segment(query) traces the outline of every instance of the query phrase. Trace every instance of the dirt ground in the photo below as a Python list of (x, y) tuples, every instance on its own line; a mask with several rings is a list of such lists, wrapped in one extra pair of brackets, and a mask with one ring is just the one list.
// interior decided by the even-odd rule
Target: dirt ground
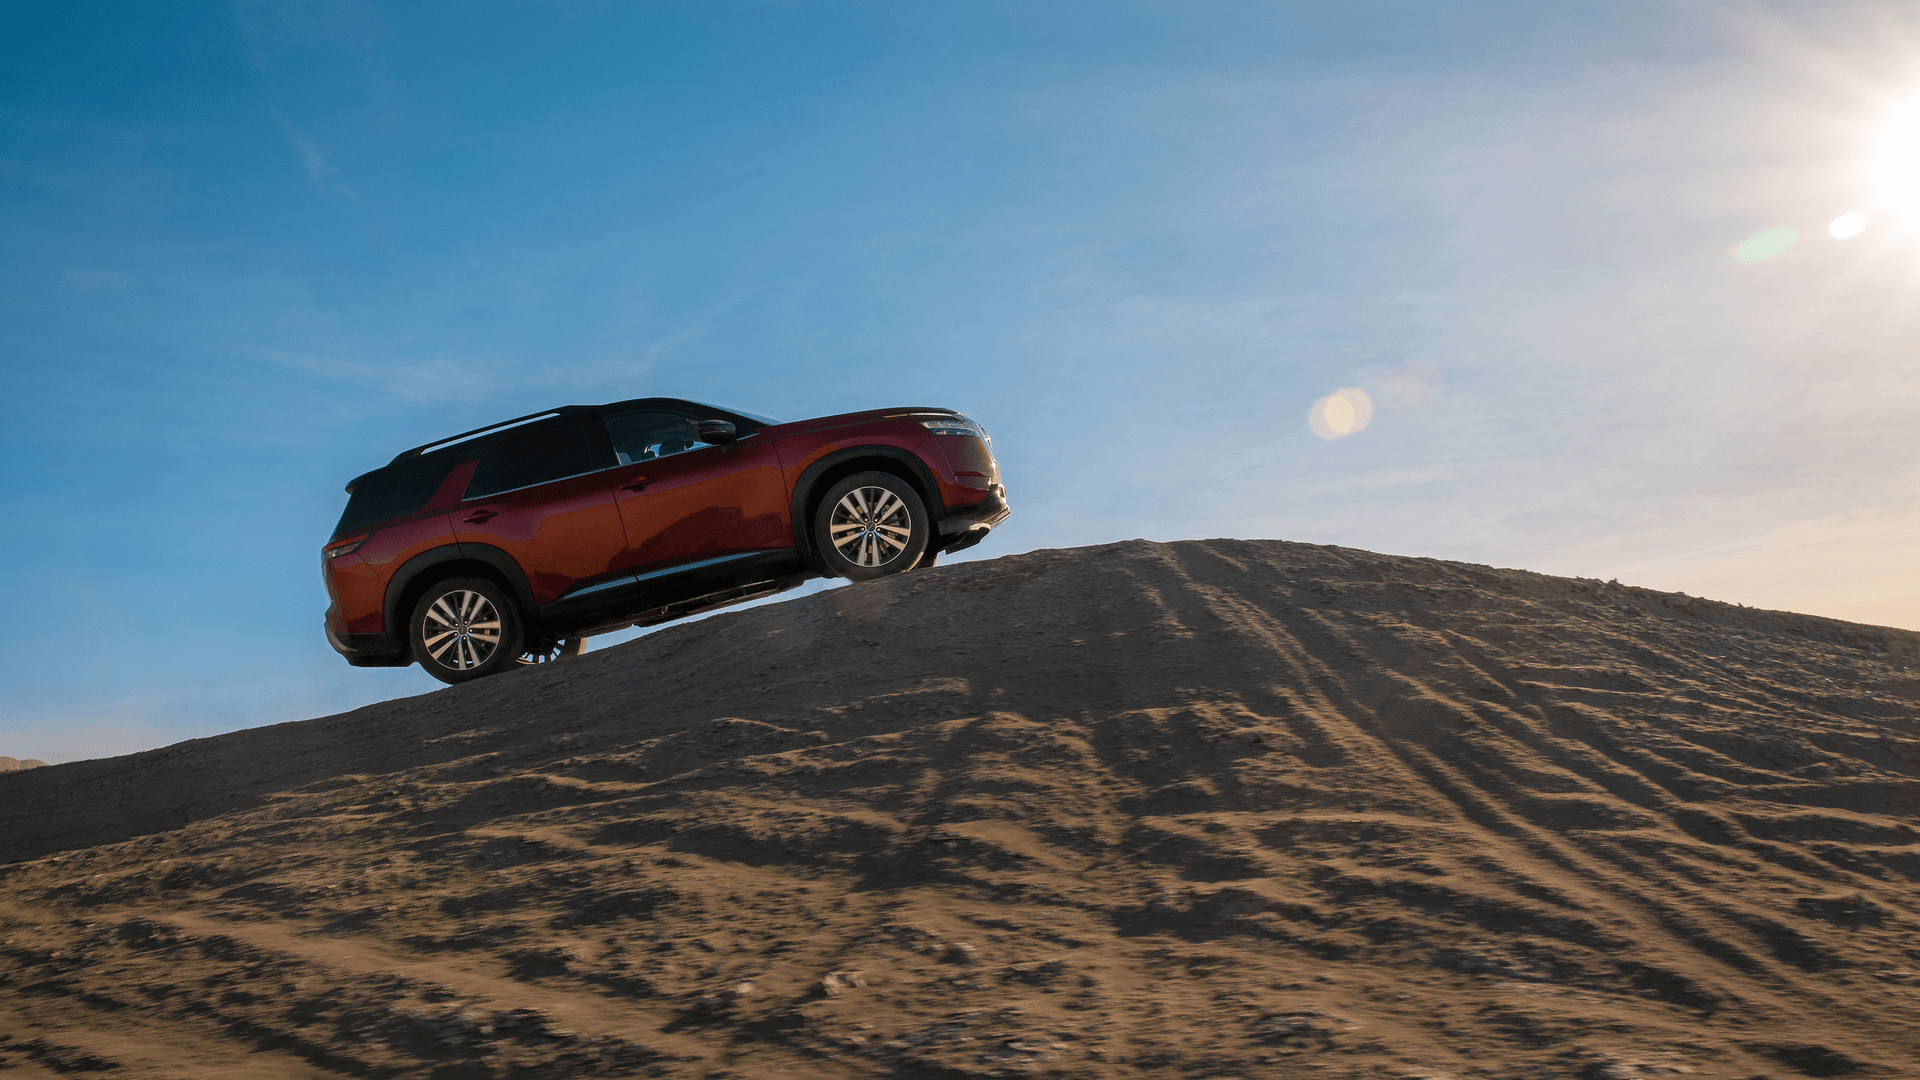
[(1216, 540), (1045, 551), (924, 571), (688, 624), (579, 658), (345, 714), (0, 776), (0, 1069), (25, 1078), (705, 1078), (1226, 1077), (1535, 1078), (1920, 1076), (1920, 636), (1591, 581), (1273, 541)]

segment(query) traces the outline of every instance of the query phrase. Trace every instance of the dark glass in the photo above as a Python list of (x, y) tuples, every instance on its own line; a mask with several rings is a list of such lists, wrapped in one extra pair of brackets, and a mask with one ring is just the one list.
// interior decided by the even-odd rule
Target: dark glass
[(557, 425), (501, 439), (487, 452), (465, 494), (469, 500), (591, 472), (596, 468), (589, 444), (587, 421), (582, 420)]
[(336, 538), (378, 523), (418, 511), (426, 505), (458, 460), (453, 454), (428, 457), (366, 477), (353, 487), (349, 502), (333, 534)]
[(620, 465), (668, 456), (704, 446), (698, 436), (696, 421), (687, 415), (657, 410), (645, 410), (614, 414), (606, 418), (608, 433)]

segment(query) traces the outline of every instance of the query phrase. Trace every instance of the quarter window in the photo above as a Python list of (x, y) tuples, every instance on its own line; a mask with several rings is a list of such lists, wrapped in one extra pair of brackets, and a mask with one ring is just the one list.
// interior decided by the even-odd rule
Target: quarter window
[(557, 425), (502, 439), (494, 444), (480, 464), (466, 494), (469, 500), (596, 471), (588, 438), (588, 423), (582, 420)]
[(683, 414), (654, 410), (614, 414), (606, 418), (607, 430), (620, 465), (669, 456), (698, 448), (703, 445), (698, 438), (696, 420)]
[(451, 454), (439, 454), (374, 473), (353, 486), (348, 504), (333, 534), (336, 538), (371, 525), (420, 510), (427, 504), (459, 459)]

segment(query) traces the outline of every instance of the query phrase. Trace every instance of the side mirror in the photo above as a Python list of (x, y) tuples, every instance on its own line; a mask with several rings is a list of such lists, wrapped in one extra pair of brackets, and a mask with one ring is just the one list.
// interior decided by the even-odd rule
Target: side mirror
[(700, 420), (697, 426), (697, 437), (704, 443), (719, 445), (729, 445), (736, 441), (736, 429), (733, 423), (716, 419)]

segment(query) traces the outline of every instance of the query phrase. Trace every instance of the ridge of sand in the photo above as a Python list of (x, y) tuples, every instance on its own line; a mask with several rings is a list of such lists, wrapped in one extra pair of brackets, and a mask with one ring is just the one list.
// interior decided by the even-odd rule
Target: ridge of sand
[(322, 719), (258, 728), (120, 758), (41, 767), (0, 778), (0, 1065), (24, 1076), (516, 1078), (619, 1077), (1547, 1077), (1920, 1075), (1920, 635), (1582, 580), (1275, 541), (1220, 540), (1044, 551), (914, 573), (687, 624), (580, 658)]
[(47, 766), (47, 762), (36, 759), (18, 759), (7, 756), (0, 756), (0, 773), (11, 772)]

